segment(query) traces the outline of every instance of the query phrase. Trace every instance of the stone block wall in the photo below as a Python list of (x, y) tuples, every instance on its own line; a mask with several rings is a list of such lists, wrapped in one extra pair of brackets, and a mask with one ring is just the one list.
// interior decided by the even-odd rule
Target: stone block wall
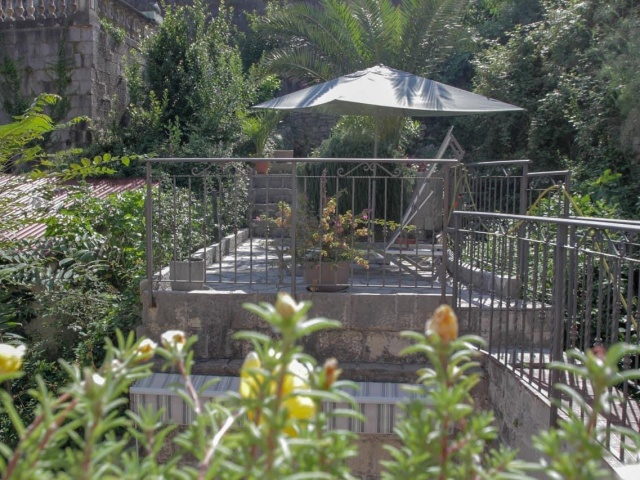
[[(335, 356), (342, 363), (399, 365), (415, 363), (416, 359), (398, 355), (410, 342), (401, 337), (400, 332), (407, 330), (423, 330), (426, 320), (440, 303), (440, 296), (429, 294), (357, 294), (304, 292), (298, 295), (298, 300), (312, 300), (313, 306), (309, 316), (322, 316), (341, 321), (343, 328), (330, 331), (323, 331), (309, 337), (305, 342), (305, 351), (321, 360)], [(156, 339), (166, 330), (178, 328), (183, 330), (189, 335), (197, 334), (199, 339), (195, 346), (196, 358), (205, 361), (220, 360), (241, 362), (251, 347), (248, 343), (234, 340), (232, 335), (241, 330), (254, 330), (269, 334), (271, 330), (262, 320), (241, 307), (245, 303), (275, 302), (274, 294), (218, 293), (214, 291), (194, 291), (190, 292), (156, 291), (156, 307), (143, 308), (143, 322), (141, 332)], [(142, 299), (146, 301), (143, 284)]]
[[(132, 60), (132, 52), (139, 48), (139, 40), (155, 26), (154, 22), (122, 0), (85, 0), (78, 2), (78, 9), (63, 16), (28, 19), (18, 19), (0, 18), (0, 61), (6, 57), (16, 64), (21, 82), (20, 92), (15, 92), (30, 101), (41, 93), (59, 93), (68, 101), (68, 109), (62, 121), (81, 116), (88, 116), (98, 126), (107, 122), (112, 114), (118, 115), (123, 112), (128, 102), (125, 74), (126, 64)], [(91, 135), (87, 125), (78, 126), (59, 140), (62, 147), (85, 145), (91, 142)], [(124, 33), (124, 39), (118, 40), (103, 27), (103, 22)], [(10, 117), (0, 106), (0, 123), (8, 123)]]

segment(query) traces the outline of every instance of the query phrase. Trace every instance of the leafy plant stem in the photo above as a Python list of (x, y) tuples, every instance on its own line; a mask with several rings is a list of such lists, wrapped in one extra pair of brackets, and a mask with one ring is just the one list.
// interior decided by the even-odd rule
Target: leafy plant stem
[(86, 436), (87, 441), (83, 450), (84, 457), (82, 469), (82, 478), (89, 480), (93, 477), (91, 466), (95, 443), (96, 443), (96, 432), (100, 423), (100, 419), (102, 418), (102, 401), (97, 401), (95, 405), (94, 414), (94, 418), (89, 427)]
[(244, 413), (243, 408), (233, 415), (228, 417), (223, 425), (213, 438), (210, 445), (200, 466), (198, 478), (200, 480), (204, 480), (205, 476), (215, 452), (223, 437), (226, 433), (233, 425), (238, 418)]
[(180, 373), (185, 383), (185, 385), (190, 396), (194, 403), (194, 412), (199, 415), (202, 410), (200, 401), (196, 390), (192, 383), (191, 378), (186, 369), (183, 359), (180, 359), (177, 365)]
[[(267, 460), (265, 473), (265, 477), (268, 478), (273, 466), (275, 449), (276, 445), (275, 430), (270, 427), (267, 439)], [(286, 368), (281, 368), (278, 374), (276, 390), (276, 396), (274, 404), (274, 411), (278, 412), (281, 404), (284, 380), (287, 373)], [(291, 342), (287, 336), (287, 332), (283, 332), (282, 356), (284, 359), (288, 359)], [(288, 363), (284, 363), (285, 366)]]
[[(43, 422), (45, 419), (44, 411), (33, 421), (28, 429), (24, 434), (16, 448), (5, 472), (5, 478), (10, 478), (17, 465), (23, 451), (25, 443), (35, 431)], [(52, 425), (43, 439), (38, 445), (38, 451), (43, 449), (57, 427), (75, 405), (78, 402), (74, 401), (70, 402), (63, 412), (64, 415), (59, 418)], [(70, 399), (70, 393), (65, 393), (55, 403), (53, 406), (54, 409)]]

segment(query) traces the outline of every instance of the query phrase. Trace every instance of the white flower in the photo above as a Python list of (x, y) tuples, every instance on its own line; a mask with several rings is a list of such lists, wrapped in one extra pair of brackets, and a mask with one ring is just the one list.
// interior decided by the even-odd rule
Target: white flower
[(92, 376), (93, 385), (102, 386), (105, 384), (105, 378), (98, 374), (99, 373), (94, 373)]
[(179, 330), (169, 330), (162, 334), (161, 339), (162, 345), (166, 348), (174, 348), (181, 351), (184, 346), (186, 342), (186, 336), (184, 332)]

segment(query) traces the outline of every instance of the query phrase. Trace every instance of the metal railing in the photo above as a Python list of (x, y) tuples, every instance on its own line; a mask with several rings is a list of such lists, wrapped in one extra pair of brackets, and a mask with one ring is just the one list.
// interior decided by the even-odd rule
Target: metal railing
[[(153, 301), (153, 289), (163, 288), (191, 288), (195, 284), (217, 289), (245, 287), (283, 289), (307, 288), (300, 272), (309, 260), (333, 275), (335, 263), (348, 262), (349, 280), (337, 283), (354, 288), (425, 288), (443, 292), (447, 288), (440, 260), (446, 249), (442, 222), (446, 216), (449, 169), (457, 160), (408, 160), (336, 159), (235, 159), (147, 159), (147, 276), (152, 279), (148, 300)], [(258, 175), (248, 164), (261, 160), (272, 162), (272, 171), (267, 175)], [(174, 274), (180, 266), (176, 262), (188, 262), (183, 281)]]
[[(595, 347), (606, 347), (620, 341), (637, 345), (640, 341), (638, 335), (640, 284), (640, 222), (579, 218), (558, 218), (478, 212), (454, 211), (450, 237), (452, 245), (447, 267), (453, 272), (454, 305), (460, 308), (472, 303), (485, 314), (484, 330), (489, 352), (502, 362), (512, 367), (516, 373), (542, 394), (562, 403), (562, 409), (579, 411), (579, 407), (549, 386), (559, 383), (572, 383), (589, 399), (589, 385), (546, 367), (550, 361), (562, 361), (566, 350), (575, 348), (585, 351)], [(603, 420), (608, 425), (618, 423), (637, 430), (639, 383), (626, 381), (619, 389), (621, 400)], [(624, 439), (607, 436), (604, 445), (624, 461)], [(623, 370), (640, 367), (638, 356), (625, 358), (619, 367)], [(557, 420), (560, 411), (553, 406), (551, 424)], [(505, 345), (504, 338), (511, 339)]]
[[(565, 359), (565, 350), (605, 347), (619, 341), (638, 344), (640, 280), (640, 222), (570, 217), (569, 172), (528, 172), (528, 161), (494, 162), (463, 166), (454, 160), (408, 160), (338, 159), (151, 159), (147, 159), (147, 257), (148, 305), (153, 305), (154, 290), (208, 288), (222, 291), (293, 292), (307, 287), (309, 281), (301, 275), (306, 263), (328, 266), (329, 278), (315, 282), (317, 288), (329, 282), (355, 293), (395, 292), (438, 293), (460, 310), (475, 310), (461, 329), (482, 335), (487, 341), (489, 353), (515, 371), (524, 381), (566, 409), (578, 409), (549, 386), (559, 382), (578, 382), (547, 367), (550, 361)], [(619, 387), (623, 399), (603, 421), (637, 428), (639, 384), (629, 381)], [(342, 233), (351, 224), (362, 232), (343, 235), (349, 253), (342, 259), (340, 249), (327, 248), (326, 234)], [(624, 461), (624, 438), (605, 438), (605, 445)], [(273, 169), (266, 175), (257, 175), (249, 162), (270, 161)], [(340, 281), (334, 265), (346, 259), (348, 276)], [(619, 368), (639, 368), (640, 358), (627, 357)], [(550, 422), (556, 422), (560, 411), (553, 406)], [(589, 386), (581, 383), (577, 386), (588, 398)]]

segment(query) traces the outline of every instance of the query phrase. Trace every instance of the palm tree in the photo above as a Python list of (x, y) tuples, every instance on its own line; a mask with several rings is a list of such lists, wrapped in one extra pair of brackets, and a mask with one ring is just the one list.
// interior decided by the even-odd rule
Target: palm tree
[(392, 0), (321, 0), (317, 3), (291, 3), (272, 7), (257, 23), (258, 32), (267, 37), (275, 48), (265, 55), (265, 62), (269, 69), (285, 78), (313, 83), (325, 81), (335, 77), (380, 64), (422, 75), (432, 76), (443, 59), (470, 37), (461, 25), (461, 15), (469, 0), (400, 0), (397, 6)]
[[(341, 0), (319, 0), (318, 4), (303, 2), (279, 4), (272, 2), (265, 16), (259, 18), (255, 24), (257, 31), (273, 48), (265, 54), (264, 59), (267, 69), (291, 81), (307, 84), (318, 83), (379, 64), (426, 76), (433, 76), (445, 58), (459, 48), (470, 48), (470, 35), (461, 25), (462, 12), (470, 0), (395, 0)], [(397, 145), (404, 120), (396, 117), (385, 117), (379, 127), (379, 139)]]

